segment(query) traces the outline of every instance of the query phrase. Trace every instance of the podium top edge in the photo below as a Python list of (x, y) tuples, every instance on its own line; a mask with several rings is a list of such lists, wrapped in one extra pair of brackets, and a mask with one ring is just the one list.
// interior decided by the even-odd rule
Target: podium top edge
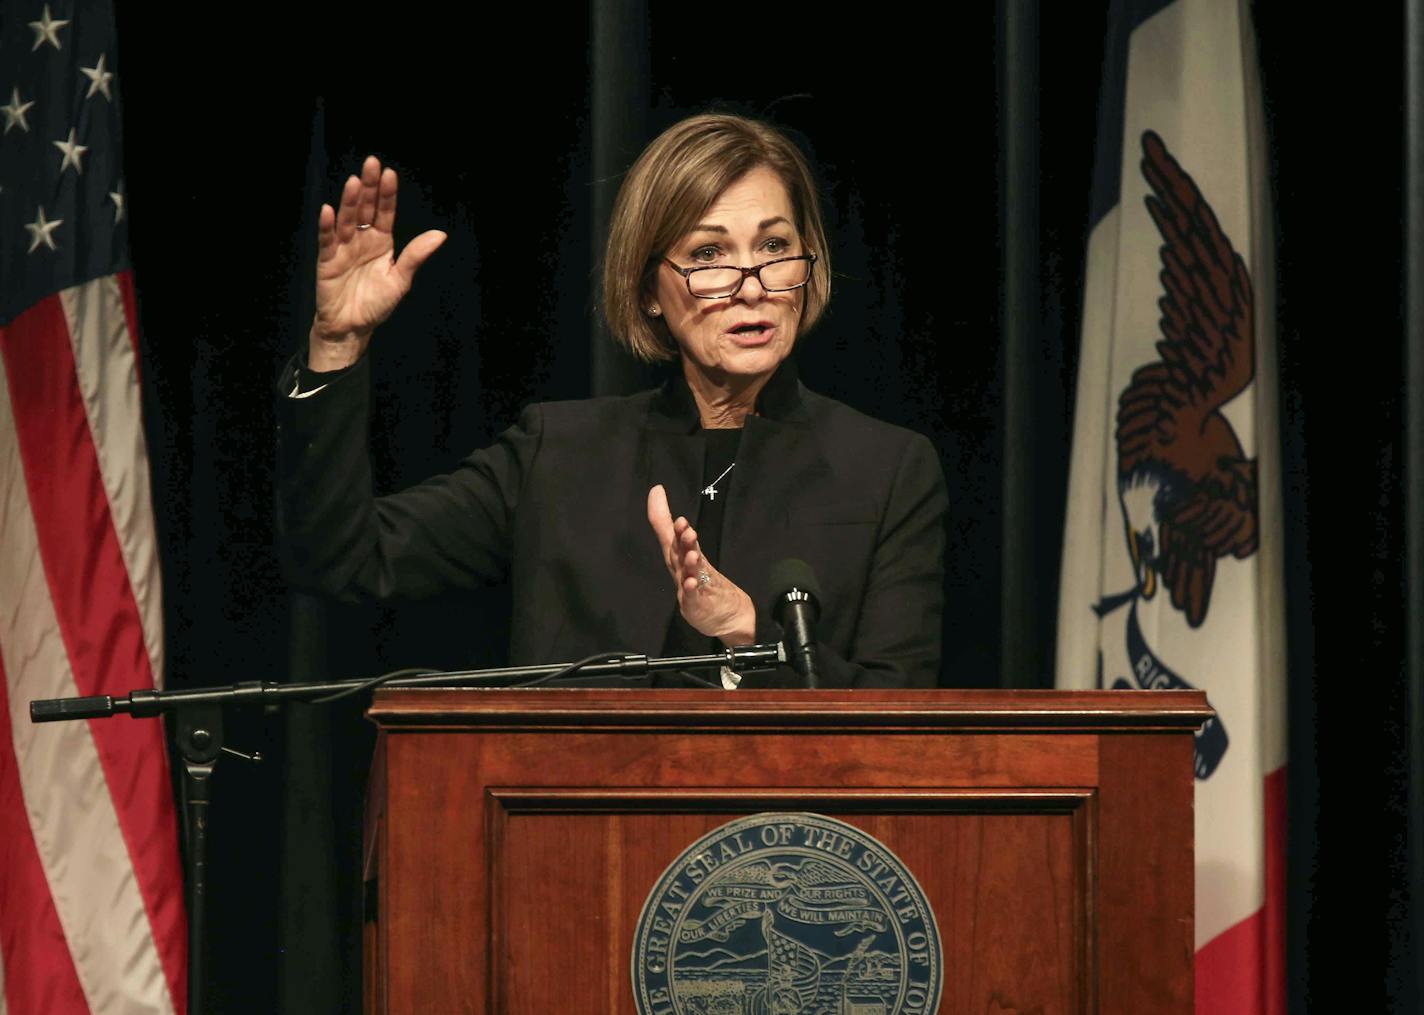
[(758, 690), (720, 691), (689, 689), (543, 689), (422, 688), (378, 690), (367, 716), (380, 727), (437, 726), (523, 728), (542, 727), (696, 729), (758, 728), (995, 729), (1029, 728), (1083, 731), (1193, 731), (1215, 715), (1203, 691), (929, 690)]

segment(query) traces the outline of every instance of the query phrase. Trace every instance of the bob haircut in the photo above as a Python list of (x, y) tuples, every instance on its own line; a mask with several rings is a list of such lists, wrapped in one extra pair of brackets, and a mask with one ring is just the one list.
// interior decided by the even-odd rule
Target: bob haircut
[(805, 294), (797, 338), (815, 324), (830, 298), (831, 263), (814, 180), (805, 158), (789, 139), (768, 124), (731, 114), (702, 114), (679, 121), (661, 134), (638, 157), (621, 186), (612, 212), (603, 279), (604, 310), (614, 338), (645, 363), (677, 359), (680, 349), (665, 323), (646, 314), (646, 301), (652, 291), (654, 277), (664, 253), (689, 232), (727, 186), (752, 169), (765, 166), (779, 176), (790, 198), (804, 250), (818, 255)]

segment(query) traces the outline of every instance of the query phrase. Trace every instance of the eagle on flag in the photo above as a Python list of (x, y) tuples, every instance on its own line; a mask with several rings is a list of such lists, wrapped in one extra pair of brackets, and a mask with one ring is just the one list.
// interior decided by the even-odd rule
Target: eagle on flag
[(1170, 153), (1156, 132), (1144, 132), (1142, 171), (1153, 192), (1144, 202), (1162, 238), (1160, 279), (1166, 292), (1159, 301), (1162, 340), (1155, 345), (1161, 359), (1137, 368), (1119, 400), (1116, 433), (1119, 498), (1138, 589), (1143, 598), (1152, 599), (1159, 580), (1193, 629), (1201, 625), (1208, 612), (1217, 559), (1229, 555), (1241, 560), (1257, 550), (1257, 459), (1246, 457), (1234, 429), (1220, 409), (1249, 386), (1255, 371), (1253, 296), (1249, 273), (1195, 182)]

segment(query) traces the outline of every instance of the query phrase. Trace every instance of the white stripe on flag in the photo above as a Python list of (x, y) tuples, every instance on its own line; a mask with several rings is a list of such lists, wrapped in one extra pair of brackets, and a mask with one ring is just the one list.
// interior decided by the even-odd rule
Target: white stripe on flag
[(78, 382), (116, 534), (141, 621), (155, 687), (163, 687), (163, 657), (161, 585), (150, 490), (149, 473), (134, 348), (128, 329), (117, 277), (106, 276), (59, 293), (68, 327)]
[(5, 367), (0, 359), (0, 463), (4, 464), (0, 516), (6, 518), (5, 537), (0, 542), (0, 647), (7, 676), (12, 733), (27, 816), (76, 969), (91, 1010), (106, 1015), (147, 1015), (174, 1011), (143, 902), (88, 723), (67, 722), (33, 725), (27, 712), (30, 699), (72, 696), (78, 693), (51, 598), (23, 476)]

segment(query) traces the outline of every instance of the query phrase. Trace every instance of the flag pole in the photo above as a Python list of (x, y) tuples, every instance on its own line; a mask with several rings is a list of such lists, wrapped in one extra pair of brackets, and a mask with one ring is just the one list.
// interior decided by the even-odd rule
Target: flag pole
[(1049, 681), (1037, 614), (1044, 599), (1037, 594), (1033, 475), (1026, 449), (1035, 446), (1037, 416), (1033, 383), (1039, 359), (1040, 290), (1039, 283), (1039, 25), (1037, 0), (1001, 0), (1000, 156), (1003, 294), (1001, 308), (1003, 483), (1002, 487), (1000, 684), (1004, 687), (1040, 687)]
[(1407, 793), (1406, 835), (1408, 863), (1407, 944), (1403, 954), (1395, 954), (1404, 988), (1412, 994), (1401, 1010), (1417, 1011), (1424, 1002), (1424, 717), (1424, 581), (1424, 0), (1408, 0), (1406, 7), (1406, 239), (1406, 332), (1405, 336), (1406, 400), (1406, 561), (1407, 615), (1406, 678), (1409, 710), (1406, 733), (1410, 760)]

